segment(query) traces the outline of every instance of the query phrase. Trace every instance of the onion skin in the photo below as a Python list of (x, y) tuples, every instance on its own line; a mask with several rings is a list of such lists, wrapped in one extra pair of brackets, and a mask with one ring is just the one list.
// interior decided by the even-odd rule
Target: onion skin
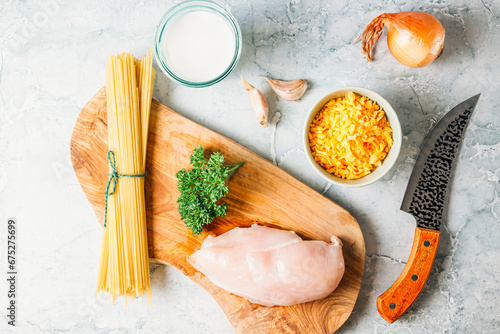
[(387, 28), (388, 34), (387, 41), (389, 49), (394, 58), (404, 65), (415, 68), (423, 67), (429, 64), (439, 56), (443, 48), (445, 35), (445, 31), (441, 23), (433, 16), (425, 12), (411, 11), (391, 14), (385, 13), (375, 18), (365, 29), (363, 33), (358, 39), (363, 38), (362, 45), (363, 53), (367, 56), (367, 60), (371, 62), (371, 50), (375, 41), (380, 37), (384, 24)]

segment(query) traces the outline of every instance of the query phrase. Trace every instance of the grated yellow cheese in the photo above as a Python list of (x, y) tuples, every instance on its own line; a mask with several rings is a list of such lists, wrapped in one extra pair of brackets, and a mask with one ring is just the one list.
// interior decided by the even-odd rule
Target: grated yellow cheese
[(382, 108), (376, 102), (351, 92), (344, 97), (333, 99), (328, 102), (316, 116), (310, 127), (309, 141), (315, 160), (330, 173), (345, 179), (358, 179), (370, 173), (377, 167), (381, 165), (393, 143), (391, 127)]

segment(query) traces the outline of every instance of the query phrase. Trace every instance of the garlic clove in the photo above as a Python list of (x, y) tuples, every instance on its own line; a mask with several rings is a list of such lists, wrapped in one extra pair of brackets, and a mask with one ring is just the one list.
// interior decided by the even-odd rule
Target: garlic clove
[(304, 94), (307, 89), (307, 83), (305, 80), (301, 79), (291, 81), (275, 80), (266, 78), (274, 92), (279, 96), (288, 101), (298, 101)]
[(261, 125), (266, 128), (268, 127), (268, 117), (269, 109), (267, 101), (261, 92), (241, 77), (245, 86), (245, 88), (250, 99), (251, 104), (254, 111)]

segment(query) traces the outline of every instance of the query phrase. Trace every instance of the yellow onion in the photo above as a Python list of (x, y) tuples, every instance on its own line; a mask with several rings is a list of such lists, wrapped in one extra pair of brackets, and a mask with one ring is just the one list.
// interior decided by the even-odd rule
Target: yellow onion
[(445, 31), (438, 19), (428, 13), (415, 11), (392, 13), (384, 13), (375, 18), (365, 29), (357, 41), (362, 37), (362, 49), (369, 62), (371, 62), (371, 52), (374, 42), (379, 39), (385, 24), (388, 32), (387, 42), (389, 49), (394, 58), (404, 65), (416, 68), (426, 66), (436, 59), (442, 51), (445, 37)]

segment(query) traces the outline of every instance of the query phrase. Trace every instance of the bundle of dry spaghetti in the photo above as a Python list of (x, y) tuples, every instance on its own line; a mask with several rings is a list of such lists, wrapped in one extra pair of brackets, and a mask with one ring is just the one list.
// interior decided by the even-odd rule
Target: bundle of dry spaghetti
[(113, 302), (120, 296), (135, 298), (146, 293), (149, 304), (151, 297), (144, 185), (145, 177), (146, 153), (150, 111), (155, 72), (152, 66), (152, 56), (149, 51), (147, 55), (139, 61), (130, 53), (114, 54), (109, 57), (106, 64), (106, 84), (108, 127), (108, 158), (110, 166), (110, 174), (105, 193), (106, 199), (104, 225), (96, 293), (107, 292)]

